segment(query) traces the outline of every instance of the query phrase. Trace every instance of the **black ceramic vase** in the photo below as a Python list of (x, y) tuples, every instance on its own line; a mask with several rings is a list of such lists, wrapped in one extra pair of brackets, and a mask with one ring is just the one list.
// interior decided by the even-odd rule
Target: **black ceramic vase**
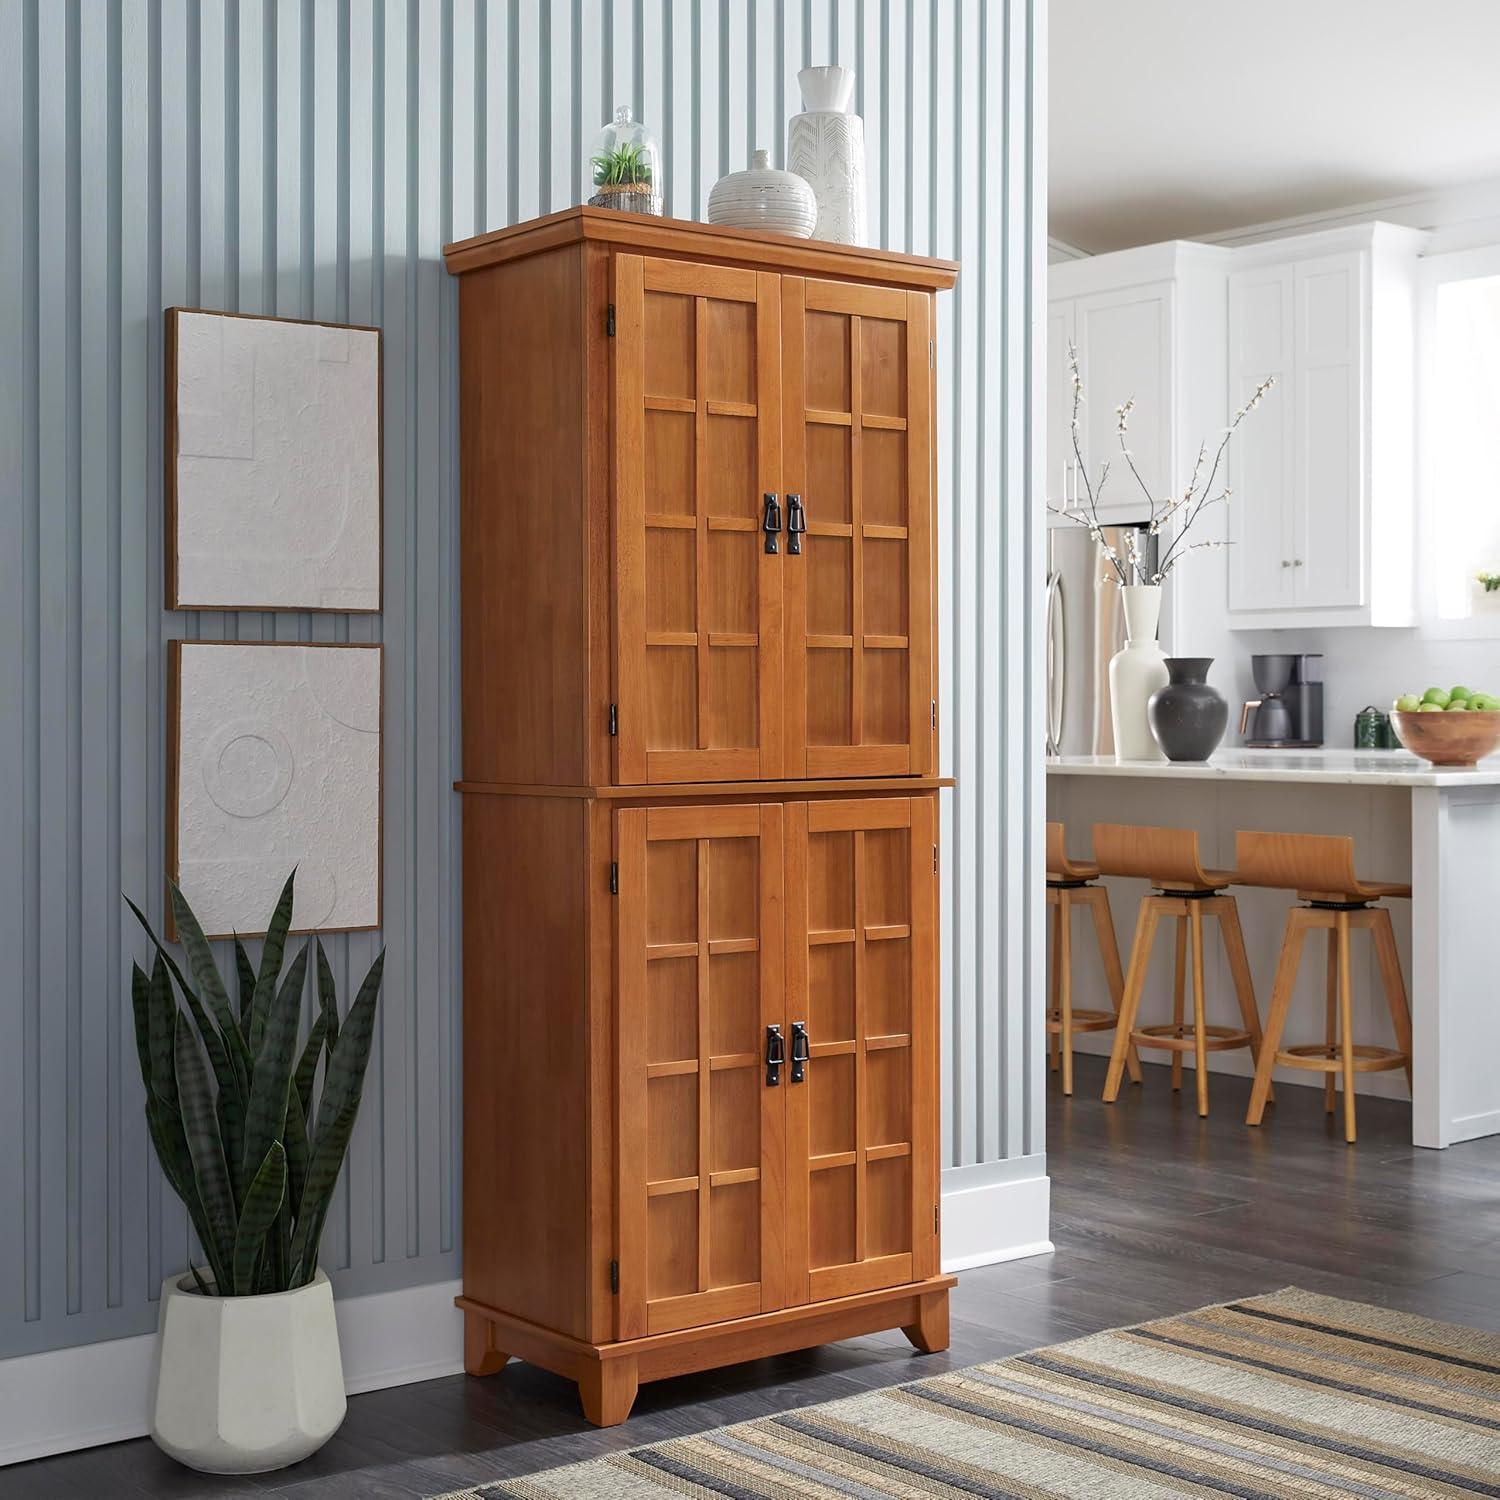
[(1219, 744), (1227, 726), (1228, 709), (1226, 701), (1206, 680), (1213, 658), (1168, 658), (1164, 661), (1169, 677), (1168, 684), (1154, 692), (1148, 700), (1147, 715), (1151, 732), (1165, 755), (1170, 761), (1206, 761)]

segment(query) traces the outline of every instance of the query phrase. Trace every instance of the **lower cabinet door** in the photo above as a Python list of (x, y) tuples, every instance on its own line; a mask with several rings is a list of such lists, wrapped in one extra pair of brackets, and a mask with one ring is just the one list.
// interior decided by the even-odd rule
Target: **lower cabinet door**
[(845, 1296), (935, 1275), (938, 1110), (934, 800), (928, 795), (787, 804), (786, 876), (789, 1054), (808, 1053), (805, 1065), (791, 1064), (787, 1086), (787, 1301), (793, 1304)]
[(782, 1025), (785, 1006), (783, 898), (783, 808), (777, 804), (628, 808), (617, 813), (618, 1217), (619, 1273), (617, 1337), (630, 1338), (772, 1311), (785, 1301), (785, 1071), (768, 1087), (767, 1028)]

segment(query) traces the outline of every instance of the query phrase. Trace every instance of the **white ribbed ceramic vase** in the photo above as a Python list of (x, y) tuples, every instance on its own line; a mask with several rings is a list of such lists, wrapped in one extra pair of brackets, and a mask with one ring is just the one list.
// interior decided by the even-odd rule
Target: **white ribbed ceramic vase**
[(860, 117), (846, 112), (855, 80), (854, 70), (832, 66), (802, 69), (798, 75), (805, 110), (789, 122), (787, 160), (788, 169), (809, 182), (819, 209), (815, 238), (862, 246), (867, 240), (864, 122)]
[(707, 209), (708, 222), (719, 225), (769, 230), (801, 238), (813, 235), (818, 215), (817, 203), (810, 185), (797, 174), (772, 168), (767, 150), (755, 150), (750, 170), (728, 174), (719, 180), (710, 192)]
[(1146, 704), (1153, 693), (1168, 684), (1169, 676), (1157, 635), (1161, 601), (1160, 585), (1130, 585), (1120, 587), (1128, 642), (1110, 661), (1108, 670), (1115, 753), (1118, 760), (1166, 760), (1150, 729)]

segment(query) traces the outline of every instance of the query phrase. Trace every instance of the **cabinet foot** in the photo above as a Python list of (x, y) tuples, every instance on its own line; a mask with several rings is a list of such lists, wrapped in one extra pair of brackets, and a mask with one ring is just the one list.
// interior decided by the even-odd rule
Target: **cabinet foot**
[(597, 1427), (610, 1427), (624, 1422), (629, 1415), (638, 1391), (638, 1366), (635, 1358), (623, 1356), (605, 1360), (592, 1361), (585, 1365), (578, 1381), (578, 1385), (584, 1416), (589, 1423)]
[(495, 1327), (491, 1320), (471, 1311), (464, 1310), (464, 1366), (467, 1373), (474, 1376), (487, 1376), (495, 1373), (504, 1367), (510, 1356), (494, 1345)]
[(903, 1326), (902, 1332), (917, 1350), (924, 1353), (933, 1353), (946, 1349), (949, 1344), (949, 1293), (944, 1291), (924, 1294), (920, 1300), (920, 1307), (917, 1322)]

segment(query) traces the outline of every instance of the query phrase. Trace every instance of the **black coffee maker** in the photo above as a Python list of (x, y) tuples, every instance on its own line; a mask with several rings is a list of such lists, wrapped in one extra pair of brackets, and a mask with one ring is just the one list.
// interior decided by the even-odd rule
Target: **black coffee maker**
[(1259, 697), (1243, 703), (1240, 730), (1245, 745), (1254, 748), (1314, 748), (1323, 745), (1323, 659), (1321, 654), (1254, 654), (1251, 667)]

